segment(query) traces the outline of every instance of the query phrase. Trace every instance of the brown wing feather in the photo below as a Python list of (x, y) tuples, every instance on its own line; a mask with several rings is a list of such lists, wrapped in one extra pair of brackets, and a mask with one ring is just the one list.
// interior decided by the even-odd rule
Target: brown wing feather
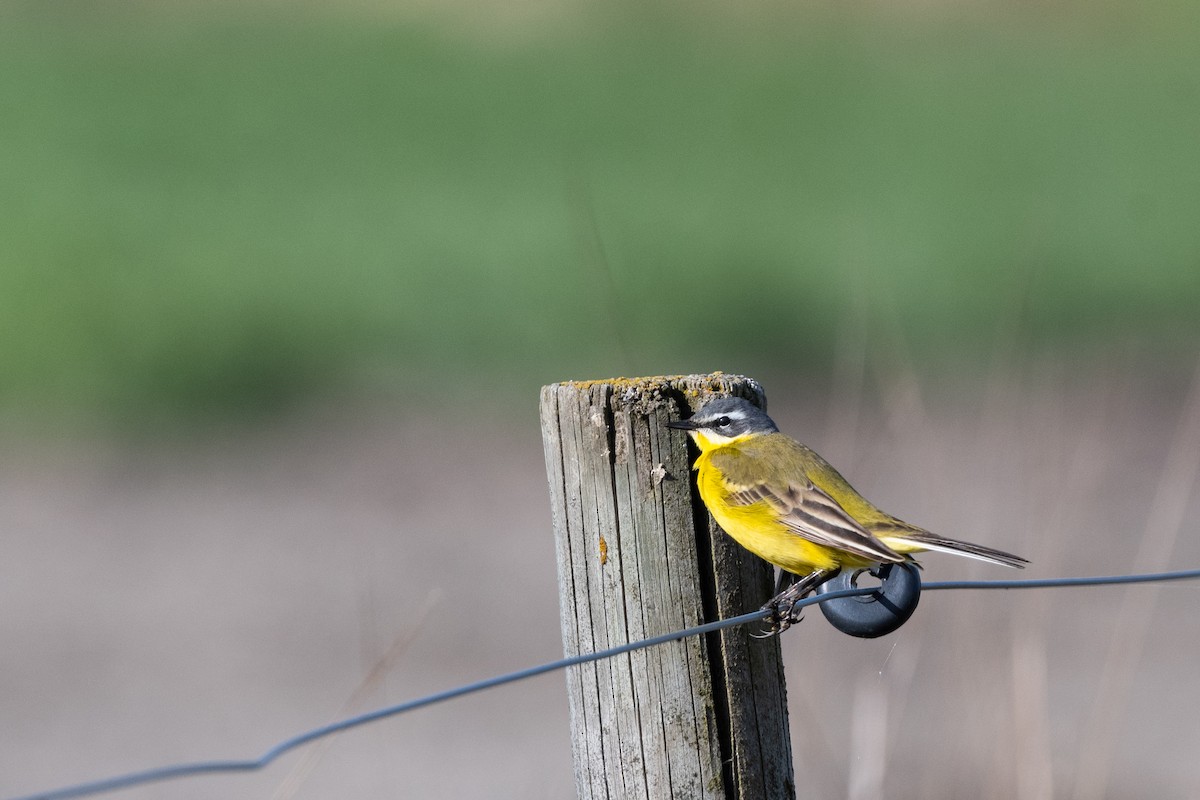
[(873, 561), (895, 563), (907, 560), (905, 556), (898, 554), (873, 536), (846, 512), (833, 498), (810, 482), (803, 485), (791, 484), (781, 490), (764, 483), (736, 487), (726, 500), (735, 505), (750, 505), (763, 500), (778, 512), (780, 522), (790, 531), (816, 544), (842, 551)]

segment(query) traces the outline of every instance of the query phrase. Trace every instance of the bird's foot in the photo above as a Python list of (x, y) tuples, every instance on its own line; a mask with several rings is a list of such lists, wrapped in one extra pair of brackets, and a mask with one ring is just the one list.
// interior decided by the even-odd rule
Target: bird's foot
[(767, 625), (766, 629), (757, 634), (751, 634), (752, 638), (764, 639), (779, 635), (793, 625), (801, 621), (803, 617), (801, 612), (794, 608), (795, 600), (790, 599), (786, 600), (777, 597), (762, 607), (770, 612), (764, 619)]
[(764, 618), (768, 628), (753, 638), (768, 638), (776, 636), (802, 620), (802, 609), (797, 609), (796, 604), (820, 585), (836, 575), (839, 571), (838, 569), (814, 571), (788, 586), (762, 607), (762, 610), (770, 612)]

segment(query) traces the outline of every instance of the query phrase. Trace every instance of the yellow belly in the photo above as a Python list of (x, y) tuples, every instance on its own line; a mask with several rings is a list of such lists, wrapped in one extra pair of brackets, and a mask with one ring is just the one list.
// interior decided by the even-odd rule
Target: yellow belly
[(719, 525), (742, 546), (771, 563), (795, 574), (806, 575), (818, 569), (829, 569), (845, 566), (865, 566), (866, 563), (844, 552), (816, 544), (789, 530), (778, 521), (775, 511), (763, 501), (748, 505), (732, 505), (727, 502), (728, 493), (716, 472), (702, 456), (697, 462), (698, 474), (697, 482), (702, 500)]

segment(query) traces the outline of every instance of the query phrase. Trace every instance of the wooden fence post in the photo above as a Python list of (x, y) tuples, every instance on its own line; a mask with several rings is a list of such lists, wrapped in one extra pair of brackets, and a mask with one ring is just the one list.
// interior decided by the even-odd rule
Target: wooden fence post
[[(664, 426), (687, 406), (694, 410), (715, 396), (734, 394), (764, 406), (762, 388), (750, 378), (720, 374), (562, 383), (542, 388), (541, 416), (556, 541), (563, 639), (566, 655), (588, 652), (755, 610), (771, 596), (772, 580), (770, 567), (738, 546), (714, 524), (693, 489), (686, 436)], [(567, 675), (577, 790), (581, 800), (700, 798), (708, 800), (771, 800), (795, 797), (783, 668), (777, 639), (751, 639), (746, 625), (570, 669)]]

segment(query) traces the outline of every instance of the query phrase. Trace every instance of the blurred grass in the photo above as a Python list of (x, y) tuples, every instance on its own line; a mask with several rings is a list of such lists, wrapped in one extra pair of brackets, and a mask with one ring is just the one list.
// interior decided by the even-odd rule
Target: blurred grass
[(0, 405), (18, 415), (185, 419), (273, 410), (309, 393), (460, 375), (506, 385), (625, 373), (822, 365), (829, 359), (848, 311), (865, 306), (880, 331), (904, 336), (923, 358), (974, 358), (1014, 314), (1035, 345), (1104, 348), (1129, 339), (1150, 354), (1194, 349), (1200, 303), (1200, 53), (1190, 41), (1199, 13), (1189, 4), (884, 9), (755, 6), (731, 13), (704, 6), (622, 5), (565, 11), (550, 24), (486, 36), (486, 22), (465, 27), (376, 8), (323, 12), (301, 5), (210, 6), (72, 2), (5, 4), (0, 31)]

